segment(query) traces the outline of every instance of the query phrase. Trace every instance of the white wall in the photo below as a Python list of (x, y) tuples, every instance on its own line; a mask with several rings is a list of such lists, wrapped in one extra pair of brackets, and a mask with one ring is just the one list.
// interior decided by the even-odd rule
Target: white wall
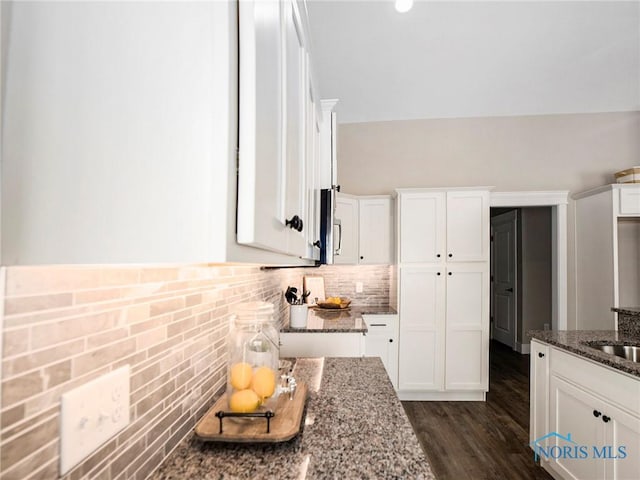
[[(338, 182), (344, 192), (355, 194), (387, 194), (398, 187), (493, 185), (496, 191), (565, 190), (576, 192), (613, 182), (613, 172), (640, 163), (640, 112), (426, 120), (379, 122), (340, 125), (338, 139)], [(573, 205), (570, 201), (568, 212), (568, 323), (569, 329), (579, 327), (575, 313), (575, 263)]]

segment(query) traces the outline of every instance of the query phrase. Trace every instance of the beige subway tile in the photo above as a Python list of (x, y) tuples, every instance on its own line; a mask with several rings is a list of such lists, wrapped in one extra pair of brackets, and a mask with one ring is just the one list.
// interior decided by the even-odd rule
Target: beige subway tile
[(29, 427), (29, 426), (39, 424), (56, 415), (59, 413), (59, 406), (57, 405), (43, 410), (34, 415), (30, 416), (19, 423), (14, 424), (3, 430), (0, 438), (3, 443), (15, 436), (16, 436)]
[(110, 458), (116, 450), (117, 446), (116, 440), (112, 439), (102, 446), (79, 464), (79, 472), (81, 476), (87, 476), (92, 480), (97, 477), (94, 475), (88, 475), (90, 472), (102, 470), (112, 459)]
[(150, 315), (150, 304), (135, 304), (125, 308), (125, 318), (127, 324), (137, 323), (148, 319)]
[(100, 288), (102, 289), (77, 291), (73, 293), (73, 304), (86, 304), (103, 302), (123, 298), (125, 289), (119, 288)]
[(131, 324), (130, 329), (131, 334), (135, 335), (142, 332), (160, 327), (167, 325), (172, 322), (172, 315), (170, 314), (165, 315), (137, 323)]
[(191, 307), (199, 304), (202, 303), (202, 295), (203, 294), (199, 293), (198, 294), (194, 294), (186, 296), (185, 299), (185, 303), (186, 307)]
[(140, 281), (141, 283), (154, 282), (164, 282), (168, 281), (177, 280), (178, 276), (178, 269), (174, 267), (173, 268), (169, 267), (170, 268), (144, 268), (141, 270)]
[(0, 450), (0, 460), (3, 470), (8, 469), (30, 454), (35, 452), (56, 439), (58, 435), (59, 420), (56, 416), (27, 430), (19, 436), (5, 442)]
[(27, 374), (9, 379), (2, 382), (2, 404), (6, 407), (32, 396), (43, 391), (43, 379), (40, 371), (35, 371)]
[(177, 345), (182, 342), (182, 335), (171, 338), (160, 344), (153, 346), (148, 349), (148, 355), (150, 359), (156, 355), (169, 351), (173, 347)]
[(71, 377), (71, 360), (68, 359), (57, 364), (51, 366), (44, 369), (44, 377), (45, 389), (50, 389), (69, 381)]
[[(136, 404), (136, 412), (139, 417), (143, 415), (157, 405), (162, 404), (166, 396), (168, 396), (175, 388), (175, 380), (170, 380), (170, 381), (162, 385), (157, 389), (148, 395)], [(181, 410), (175, 415), (176, 419), (181, 414)], [(156, 431), (157, 435), (162, 431)]]
[(99, 268), (78, 266), (78, 267), (40, 266), (36, 267), (7, 267), (7, 278), (6, 293), (7, 297), (22, 295), (31, 295), (58, 292), (68, 292), (83, 289), (96, 288), (100, 286), (100, 272)]
[(129, 338), (114, 344), (95, 350), (77, 357), (72, 360), (72, 375), (75, 377), (111, 364), (124, 356), (132, 354), (135, 350), (135, 338)]
[(125, 328), (120, 328), (101, 333), (87, 337), (87, 349), (97, 348), (124, 338), (128, 336), (128, 330)]
[(156, 345), (166, 340), (167, 336), (167, 331), (166, 327), (155, 328), (155, 329), (143, 332), (135, 336), (136, 342), (136, 346), (137, 350), (143, 350), (148, 348), (153, 345)]
[(125, 470), (136, 458), (145, 453), (145, 440), (143, 436), (129, 446), (113, 460), (110, 466), (112, 476), (114, 476)]
[(190, 317), (190, 318), (172, 323), (167, 326), (167, 336), (170, 338), (180, 334), (184, 334), (185, 333), (196, 326), (196, 317)]
[[(145, 480), (150, 474), (152, 472), (160, 466), (164, 458), (163, 450), (162, 449), (152, 454), (141, 456), (127, 469), (127, 475), (135, 471), (135, 480)], [(138, 469), (139, 462), (143, 462), (141, 466)], [(137, 471), (133, 470), (138, 467)]]
[(33, 312), (37, 311), (54, 309), (66, 307), (72, 304), (72, 293), (57, 293), (59, 294), (38, 295), (18, 297), (8, 297), (5, 301), (5, 315), (14, 315)]
[(25, 416), (25, 404), (19, 404), (6, 410), (5, 410), (0, 413), (0, 431), (5, 430), (11, 426), (23, 420)]
[(44, 366), (80, 353), (84, 350), (84, 339), (76, 339), (54, 347), (20, 356), (7, 360), (3, 361), (3, 376), (6, 378)]
[(184, 308), (185, 301), (183, 297), (175, 297), (164, 300), (162, 300), (151, 303), (150, 308), (150, 316), (153, 317), (167, 313), (176, 311)]
[[(58, 441), (55, 440), (32, 455), (25, 457), (8, 469), (3, 467), (1, 480), (24, 480), (45, 466), (51, 463), (52, 460), (56, 459), (58, 453), (59, 445)], [(57, 471), (53, 476), (49, 476), (48, 479), (57, 478)], [(38, 478), (48, 478), (46, 477), (35, 477)]]
[(29, 328), (18, 328), (20, 329), (5, 330), (3, 333), (3, 357), (5, 358), (23, 354), (29, 350), (30, 332)]
[(132, 373), (131, 377), (130, 382), (131, 391), (134, 392), (138, 389), (147, 384), (156, 378), (161, 374), (160, 364), (156, 362), (152, 364), (140, 371)]
[(112, 310), (94, 314), (90, 314), (85, 316), (61, 320), (56, 322), (39, 325), (32, 330), (32, 348), (36, 349), (43, 348), (72, 339), (111, 329), (118, 324), (122, 314), (122, 310)]
[(128, 365), (133, 368), (136, 365), (144, 362), (147, 358), (147, 353), (144, 351), (138, 352), (128, 356), (122, 358), (118, 360), (112, 364), (113, 370), (122, 367), (120, 366)]
[(141, 272), (139, 267), (125, 267), (119, 266), (117, 267), (105, 267), (100, 270), (100, 284), (105, 286), (128, 285), (138, 284), (140, 281)]

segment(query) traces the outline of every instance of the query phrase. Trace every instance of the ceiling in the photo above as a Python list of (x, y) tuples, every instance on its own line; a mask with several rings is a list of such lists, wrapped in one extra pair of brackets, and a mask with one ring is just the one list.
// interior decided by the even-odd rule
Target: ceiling
[(431, 118), (446, 118), (627, 111), (640, 110), (640, 1), (579, 2), (575, 1), (534, 2), (512, 1), (491, 2), (417, 1), (408, 13), (400, 14), (395, 11), (392, 0), (360, 1), (307, 0), (315, 68), (322, 98), (339, 98), (338, 110), (340, 123)]

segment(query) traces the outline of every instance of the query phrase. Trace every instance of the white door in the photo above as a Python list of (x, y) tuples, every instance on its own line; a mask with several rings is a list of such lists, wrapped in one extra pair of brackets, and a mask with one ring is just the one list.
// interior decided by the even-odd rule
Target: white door
[(445, 202), (446, 194), (442, 192), (421, 192), (419, 193), (402, 193), (399, 198), (400, 230), (399, 234), (400, 242), (400, 263), (439, 263), (444, 261), (445, 253), (445, 240), (444, 235), (446, 226), (445, 215)]
[(516, 281), (517, 215), (515, 210), (491, 218), (492, 244), (492, 310), (493, 316), (492, 337), (498, 341), (513, 348), (515, 347), (516, 327), (516, 306), (517, 302), (516, 289)]
[(446, 197), (446, 248), (447, 262), (489, 261), (489, 191), (449, 191)]
[(334, 263), (339, 264), (347, 264), (354, 265), (358, 263), (358, 202), (356, 198), (341, 194), (337, 194), (336, 199), (335, 218), (341, 221), (337, 237), (334, 241), (334, 245), (338, 254), (334, 256)]
[(435, 266), (401, 267), (399, 276), (400, 288), (400, 324), (398, 389), (407, 391), (444, 390), (444, 356), (445, 312), (444, 308), (445, 276), (444, 267)]
[(358, 200), (359, 204), (359, 264), (387, 264), (392, 263), (391, 258), (391, 243), (392, 239), (391, 216), (391, 198), (364, 198)]
[(446, 280), (446, 362), (445, 385), (447, 390), (488, 390), (488, 359), (489, 349), (488, 326), (489, 322), (488, 287), (488, 266), (482, 262), (477, 264), (447, 264)]
[(240, 40), (239, 61), (243, 74), (240, 79), (239, 90), (239, 157), (237, 235), (238, 242), (287, 254), (289, 228), (285, 227), (284, 204), (286, 193), (282, 179), (284, 175), (283, 118), (283, 71), (281, 12), (280, 2), (274, 1), (247, 1), (239, 3), (239, 36)]

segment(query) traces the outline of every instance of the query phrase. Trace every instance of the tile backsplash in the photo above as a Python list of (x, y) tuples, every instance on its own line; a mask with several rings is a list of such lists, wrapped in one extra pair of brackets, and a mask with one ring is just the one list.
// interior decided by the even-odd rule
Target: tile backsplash
[[(287, 321), (288, 310), (282, 294), (288, 285), (301, 286), (303, 274), (323, 275), (327, 294), (352, 297), (355, 305), (382, 305), (389, 302), (390, 266), (327, 266), (316, 269), (283, 269), (263, 271), (257, 266), (188, 265), (155, 267), (137, 266), (67, 266), (6, 268), (3, 329), (0, 422), (0, 480), (58, 478), (59, 452), (59, 415), (61, 394), (124, 364), (131, 366), (131, 424), (66, 474), (64, 479), (144, 479), (192, 429), (225, 385), (226, 341), (230, 313), (239, 302), (263, 300), (274, 302), (282, 323)], [(364, 282), (364, 292), (355, 294), (355, 280)]]

